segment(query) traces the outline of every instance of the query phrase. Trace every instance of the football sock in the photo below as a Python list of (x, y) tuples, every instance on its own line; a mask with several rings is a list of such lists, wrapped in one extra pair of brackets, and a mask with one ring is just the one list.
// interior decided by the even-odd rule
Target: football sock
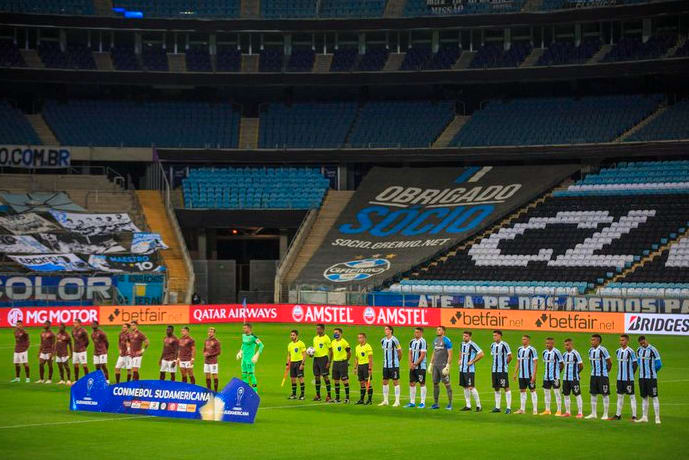
[(470, 391), (472, 396), (473, 396), (476, 406), (477, 407), (481, 407), (481, 403), (479, 394), (476, 388), (472, 388)]
[(294, 396), (296, 396), (296, 390), (297, 386), (296, 383), (292, 383), (291, 386), (291, 394)]
[[(60, 380), (63, 381), (64, 379), (64, 372), (63, 368), (62, 363), (58, 363), (58, 369), (60, 376)], [(118, 383), (119, 381), (119, 374), (118, 376)]]
[(30, 377), (30, 369), (28, 365), (29, 364), (26, 364), (24, 365), (25, 375), (27, 379)]
[(86, 366), (83, 367), (84, 372), (84, 376), (89, 373), (88, 367)]
[(211, 387), (211, 380), (210, 378), (206, 378), (206, 386), (210, 391)]
[(321, 393), (321, 382), (320, 378), (316, 380), (315, 386), (316, 392), (316, 396), (320, 397)]
[(648, 414), (649, 404), (648, 397), (642, 399), (642, 417), (647, 418)]
[(249, 381), (252, 386), (255, 387), (257, 386), (257, 380), (254, 373), (250, 373), (248, 374), (249, 378)]
[(335, 396), (338, 401), (340, 398), (340, 384), (339, 382), (335, 382)]
[(171, 373), (170, 376), (170, 380), (172, 381), (176, 381), (176, 375), (175, 373)]
[(439, 399), (439, 394), (440, 392), (438, 383), (434, 383), (433, 386), (434, 402), (437, 406)]
[[(116, 383), (120, 383), (121, 374), (118, 372), (116, 372), (115, 375)], [(62, 375), (62, 370), (60, 367), (60, 369)]]
[(624, 402), (624, 394), (618, 394), (616, 408), (616, 416), (621, 416), (623, 408)]
[(366, 395), (366, 391), (365, 387), (361, 387), (360, 390), (360, 399), (363, 401)]
[(659, 417), (660, 415), (660, 411), (659, 398), (657, 397), (653, 397), (652, 399), (653, 403), (654, 413), (656, 417)]
[(410, 389), (410, 402), (411, 404), (415, 404), (416, 400), (416, 386), (411, 386)]
[(74, 368), (75, 381), (79, 379), (79, 366), (77, 365), (75, 365)]
[(608, 395), (604, 395), (603, 398), (603, 418), (607, 418), (608, 417), (609, 405), (609, 397)]
[(395, 385), (394, 388), (395, 401), (398, 402), (399, 402), (401, 390), (399, 385)]
[(501, 395), (500, 391), (495, 391), (494, 394), (495, 404), (495, 408), (497, 408), (499, 409), (501, 405)]
[[(109, 380), (109, 373), (106, 365), (102, 365), (101, 369), (104, 374), (106, 380)], [(171, 374), (171, 378), (174, 382), (174, 374)]]
[(383, 399), (385, 401), (389, 400), (388, 399), (389, 393), (389, 385), (384, 384), (382, 387)]
[(450, 404), (451, 405), (453, 401), (453, 391), (451, 386), (450, 383), (445, 384), (445, 385), (448, 398), (448, 404)]
[[(187, 378), (186, 374), (182, 374), (181, 379), (182, 377), (182, 382), (186, 383), (187, 382)], [(119, 373), (117, 376), (117, 380), (119, 383)]]
[(538, 395), (536, 391), (532, 391), (531, 394), (531, 398), (533, 407), (533, 411), (537, 411), (538, 407)]
[(195, 384), (195, 378), (193, 374), (190, 377), (189, 375), (190, 382), (191, 384)]
[(511, 391), (510, 392), (509, 390), (505, 392), (506, 405), (506, 409), (507, 408), (511, 409), (511, 404), (512, 400)]
[(242, 372), (241, 380), (245, 382), (245, 383), (249, 383), (249, 380), (248, 373), (244, 372)]
[(527, 398), (526, 392), (520, 392), (520, 409), (521, 411), (525, 411), (526, 406), (526, 402)]
[(130, 372), (128, 372), (127, 375), (127, 382), (131, 381), (132, 377), (132, 373)]
[(577, 395), (579, 396), (576, 396), (577, 405), (578, 409), (578, 413), (583, 413), (583, 399), (581, 395)]
[(568, 395), (564, 397), (565, 407), (565, 412), (567, 413), (571, 413), (571, 403), (570, 396)]
[(425, 404), (426, 397), (427, 393), (427, 388), (426, 386), (422, 386), (420, 390), (420, 402), (421, 404)]
[(160, 372), (159, 376), (159, 380), (165, 380), (165, 372)]
[(374, 387), (370, 386), (368, 392), (368, 401), (371, 402), (373, 393), (373, 388)]
[(597, 395), (592, 395), (591, 398), (591, 413), (596, 414), (597, 414)]
[(330, 379), (326, 377), (325, 379), (325, 383), (327, 395), (329, 398), (331, 395), (331, 384)]
[(132, 379), (136, 381), (140, 380), (139, 379), (139, 372), (137, 371), (133, 371), (132, 374)]
[(305, 386), (304, 382), (301, 382), (300, 385), (300, 394), (303, 398), (305, 391)]
[(631, 407), (632, 417), (636, 417), (637, 415), (637, 407), (636, 398), (634, 394), (630, 395), (630, 403)]
[(64, 370), (68, 381), (71, 380), (71, 372), (69, 367), (65, 362), (64, 366)]
[(15, 365), (15, 370), (16, 378), (18, 378), (20, 377), (21, 369), (20, 365)]
[(346, 381), (345, 383), (344, 381), (345, 399), (347, 399), (348, 400), (350, 396), (350, 389), (348, 381)]
[(469, 390), (465, 388), (463, 391), (465, 400), (465, 406), (467, 407), (471, 407), (471, 397), (470, 390)]
[(557, 410), (557, 412), (561, 412), (562, 408), (561, 397), (560, 391), (559, 389), (555, 389), (554, 392)]
[(39, 376), (40, 380), (43, 380), (44, 378), (44, 365), (45, 364), (41, 363), (39, 365)]
[(549, 389), (545, 389), (544, 392), (544, 399), (545, 409), (546, 411), (550, 411), (551, 405), (551, 393)]
[(217, 392), (218, 390), (218, 384), (219, 386), (218, 378), (214, 378), (213, 380), (214, 384), (214, 391)]

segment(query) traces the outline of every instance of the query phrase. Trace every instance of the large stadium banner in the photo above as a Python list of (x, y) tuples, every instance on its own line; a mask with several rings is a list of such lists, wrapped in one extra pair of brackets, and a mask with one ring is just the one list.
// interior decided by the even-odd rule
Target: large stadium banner
[(40, 243), (33, 236), (23, 235), (18, 236), (12, 235), (0, 235), (0, 253), (13, 254), (41, 254), (51, 252), (50, 250)]
[(151, 233), (143, 232), (141, 233), (134, 233), (132, 239), (130, 252), (134, 254), (150, 254), (155, 252), (160, 249), (161, 250), (168, 249), (168, 246), (164, 243), (160, 234), (156, 233)]
[(456, 168), (372, 168), (313, 256), (298, 277), (297, 283), (343, 288), (379, 283), (396, 274), (403, 272), (441, 252), (450, 248), (532, 200), (576, 171), (578, 167), (570, 165), (552, 166), (478, 167)]
[(120, 253), (127, 252), (125, 248), (111, 236), (83, 236), (76, 234), (67, 234), (41, 233), (36, 236), (43, 244), (51, 249), (44, 252), (85, 254), (103, 254)]
[[(46, 306), (75, 304), (86, 305), (91, 305), (96, 297), (108, 302), (112, 296), (112, 288), (117, 285), (118, 277), (104, 276), (86, 276), (79, 275), (73, 276), (7, 275), (0, 275), (0, 307), (23, 306)], [(5, 309), (0, 309), (1, 314)]]
[(141, 415), (229, 422), (254, 423), (260, 402), (260, 397), (250, 386), (235, 377), (218, 393), (190, 383), (153, 380), (140, 380), (109, 385), (101, 371), (96, 371), (88, 374), (77, 381), (70, 389), (70, 410), (81, 411), (137, 414)]
[(123, 305), (118, 306), (100, 306), (100, 322), (104, 325), (121, 325), (136, 320), (142, 325), (149, 324), (165, 325), (170, 324), (186, 324), (190, 323), (190, 307), (187, 305)]
[(116, 281), (118, 289), (118, 301), (120, 304), (133, 305), (161, 305), (164, 298), (165, 275), (161, 274), (120, 274), (113, 277)]
[(88, 324), (99, 319), (100, 312), (99, 307), (93, 306), (88, 307), (78, 306), (74, 307), (33, 307), (11, 308), (4, 308), (0, 309), (0, 327), (14, 327), (18, 321), (22, 321), (25, 327), (42, 327), (45, 321), (50, 321), (55, 325), (63, 323), (68, 326), (72, 326), (77, 318), (84, 324)]
[(31, 271), (42, 272), (69, 272), (90, 271), (94, 270), (84, 261), (73, 254), (42, 254), (44, 255), (8, 256), (12, 260), (24, 266)]
[(151, 255), (141, 254), (124, 254), (122, 255), (93, 255), (89, 256), (88, 262), (92, 267), (98, 271), (117, 273), (150, 272), (160, 272), (166, 269), (158, 263), (157, 258)]
[(50, 213), (62, 227), (72, 232), (85, 236), (104, 235), (127, 232), (141, 232), (131, 220), (128, 214), (124, 213), (112, 214), (88, 214), (68, 212), (51, 209)]
[(689, 336), (689, 316), (685, 315), (669, 314), (633, 314), (629, 313), (625, 315), (625, 333), (638, 334), (681, 335)]
[(0, 226), (15, 235), (21, 235), (37, 233), (50, 232), (58, 230), (58, 227), (49, 221), (34, 213), (25, 213), (23, 214), (0, 217)]
[(2, 145), (0, 148), (0, 167), (20, 168), (31, 169), (49, 169), (66, 168), (70, 166), (71, 162), (71, 154), (70, 149), (65, 147), (35, 146), (7, 145)]
[(519, 296), (501, 295), (453, 295), (431, 294), (401, 294), (384, 292), (369, 294), (367, 301), (368, 305), (384, 306), (426, 307), (439, 308), (466, 308), (512, 310), (542, 310), (598, 312), (637, 313), (676, 313), (689, 314), (689, 298), (625, 297), (600, 296), (536, 295), (523, 295)]

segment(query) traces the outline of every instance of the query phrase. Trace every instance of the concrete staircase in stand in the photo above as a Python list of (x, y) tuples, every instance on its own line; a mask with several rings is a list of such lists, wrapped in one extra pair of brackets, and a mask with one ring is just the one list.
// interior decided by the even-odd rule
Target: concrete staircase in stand
[(167, 55), (169, 72), (179, 73), (183, 73), (187, 71), (186, 66), (186, 59), (184, 53), (168, 53)]
[(544, 48), (533, 48), (532, 51), (525, 59), (520, 65), (519, 67), (528, 67), (536, 65), (541, 56), (544, 54), (545, 50)]
[(36, 49), (21, 49), (20, 52), (25, 63), (27, 67), (34, 68), (44, 68), (45, 66), (40, 57)]
[(242, 54), (241, 59), (241, 64), (240, 71), (246, 73), (255, 73), (259, 72), (259, 55), (255, 54), (250, 55), (246, 54)]
[(311, 72), (318, 73), (329, 73), (333, 58), (333, 54), (317, 54), (315, 57), (314, 64)]
[(383, 68), (383, 71), (396, 71), (400, 69), (401, 65), (405, 58), (406, 53), (390, 53), (386, 62)]
[(602, 61), (605, 57), (610, 51), (612, 49), (613, 45), (607, 44), (603, 44), (605, 45), (602, 45), (598, 52), (597, 52), (591, 57), (587, 63), (588, 64), (594, 64)]
[(113, 8), (112, 0), (93, 0), (94, 11), (96, 16), (113, 16), (112, 8)]
[(684, 45), (688, 37), (684, 35), (680, 35), (676, 44), (672, 47), (665, 53), (664, 58), (673, 57), (676, 51)]
[(245, 18), (254, 19), (260, 17), (260, 0), (241, 0), (240, 7), (240, 18)]
[(92, 53), (97, 69), (105, 71), (111, 71), (115, 70), (111, 55), (109, 52), (98, 52), (94, 51)]
[(30, 114), (26, 115), (26, 117), (41, 140), (42, 144), (52, 146), (61, 145), (53, 132), (46, 122), (41, 113), (37, 114)]
[(448, 124), (444, 130), (434, 142), (432, 145), (432, 148), (441, 148), (450, 146), (452, 140), (465, 124), (471, 117), (462, 115), (455, 115), (455, 118)]
[(476, 54), (476, 51), (463, 51), (458, 59), (455, 63), (452, 68), (456, 70), (469, 68), (471, 62)]
[(390, 18), (395, 17), (402, 17), (403, 15), (406, 3), (407, 0), (388, 0), (385, 6), (383, 17)]
[(655, 111), (638, 123), (629, 129), (613, 141), (616, 142), (622, 142), (629, 137), (641, 129), (660, 115), (668, 109), (668, 106), (663, 104), (664, 105), (659, 106)]
[(254, 149), (258, 148), (258, 142), (260, 123), (260, 119), (256, 118), (242, 117), (240, 121), (239, 138), (239, 149)]

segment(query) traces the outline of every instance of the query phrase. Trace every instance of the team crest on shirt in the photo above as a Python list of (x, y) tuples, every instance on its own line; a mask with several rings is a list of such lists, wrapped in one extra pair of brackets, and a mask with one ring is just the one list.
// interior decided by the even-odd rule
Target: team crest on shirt
[(339, 345), (337, 348), (338, 351), (341, 351), (341, 347)]

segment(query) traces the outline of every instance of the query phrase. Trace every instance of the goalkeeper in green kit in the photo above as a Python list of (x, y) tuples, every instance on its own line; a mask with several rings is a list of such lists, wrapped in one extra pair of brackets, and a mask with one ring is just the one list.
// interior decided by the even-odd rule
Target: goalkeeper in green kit
[[(264, 345), (259, 338), (252, 333), (252, 326), (249, 322), (243, 325), (242, 343), (241, 348), (237, 354), (237, 360), (241, 359), (242, 380), (247, 383), (248, 383), (256, 390), (257, 386), (257, 382), (255, 374), (255, 365), (258, 360), (260, 355), (263, 351)], [(256, 346), (258, 346), (258, 350), (256, 350)]]

